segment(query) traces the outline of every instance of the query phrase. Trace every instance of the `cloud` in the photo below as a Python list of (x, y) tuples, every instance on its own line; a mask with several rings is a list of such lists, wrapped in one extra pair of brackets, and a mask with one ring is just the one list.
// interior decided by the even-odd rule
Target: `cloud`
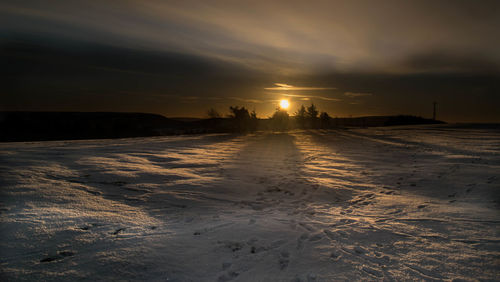
[(500, 62), (499, 49), (500, 39), (497, 35), (500, 22), (498, 15), (499, 1), (483, 1), (479, 4), (473, 1), (378, 1), (359, 2), (355, 1), (316, 1), (312, 4), (297, 0), (255, 1), (248, 0), (236, 1), (213, 0), (208, 3), (204, 1), (181, 1), (167, 0), (89, 1), (67, 0), (45, 5), (36, 0), (4, 1), (0, 8), (0, 20), (6, 34), (19, 32), (52, 35), (63, 38), (71, 38), (134, 48), (162, 51), (168, 50), (229, 61), (272, 73), (277, 70), (296, 71), (306, 71), (326, 68), (345, 71), (379, 71), (396, 67), (401, 60), (411, 55), (437, 50), (459, 53), (484, 54), (486, 62)]
[(355, 97), (371, 96), (374, 94), (370, 93), (354, 92), (345, 92), (344, 95), (350, 97), (354, 98)]
[(290, 97), (298, 98), (301, 100), (311, 100), (311, 98), (313, 98), (328, 101), (341, 101), (341, 99), (328, 97), (313, 95), (305, 95), (287, 94), (283, 94), (283, 96)]
[(500, 70), (500, 63), (485, 57), (485, 55), (481, 53), (460, 53), (441, 50), (435, 50), (409, 56), (400, 63), (398, 67), (400, 72), (419, 73), (425, 72), (430, 73), (498, 73)]
[(282, 91), (315, 91), (320, 90), (318, 91), (325, 90), (334, 90), (337, 88), (331, 87), (297, 87), (292, 85), (281, 83), (274, 83), (275, 87), (270, 87), (264, 88), (265, 90)]
[(229, 97), (227, 98), (232, 99), (238, 101), (249, 103), (263, 103), (267, 101), (255, 99), (247, 99), (239, 97)]
[[(265, 90), (278, 91), (315, 91), (334, 90), (338, 88), (330, 87), (307, 87), (299, 86), (301, 87), (290, 85), (291, 84), (279, 83), (274, 83), (275, 87), (270, 87), (264, 88)], [(301, 100), (308, 101), (312, 99), (312, 98), (317, 99), (328, 101), (340, 101), (340, 99), (336, 98), (322, 96), (316, 95), (308, 95), (292, 94), (286, 93), (288, 94), (280, 94), (287, 97), (291, 97), (298, 98)]]

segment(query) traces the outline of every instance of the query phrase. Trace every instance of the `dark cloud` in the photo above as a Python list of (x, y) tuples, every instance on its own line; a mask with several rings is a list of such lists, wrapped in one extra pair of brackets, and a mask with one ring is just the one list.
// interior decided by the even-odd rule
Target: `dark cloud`
[(213, 101), (237, 94), (242, 94), (265, 84), (262, 80), (262, 74), (224, 61), (193, 55), (126, 48), (78, 41), (58, 40), (57, 44), (40, 42), (36, 39), (17, 36), (16, 39), (4, 40), (1, 45), (0, 56), (8, 67), (0, 70), (3, 101), (2, 106), (3, 110), (19, 110), (23, 109), (40, 110), (63, 110), (67, 107), (72, 110), (105, 110), (138, 111), (154, 111), (169, 115), (169, 111), (180, 114), (184, 111), (192, 115), (200, 115), (200, 105), (186, 109), (179, 108), (177, 104), (192, 96), (191, 101), (203, 101), (205, 108), (207, 100)]
[(4, 1), (0, 6), (0, 32), (30, 32), (34, 34), (46, 34), (120, 46), (138, 47), (158, 51), (174, 51), (229, 61), (264, 71), (287, 73), (305, 73), (318, 70), (359, 71), (398, 71), (399, 62), (416, 54), (428, 54), (440, 49), (443, 53), (464, 54), (481, 54), (483, 59), (496, 63), (500, 62), (500, 38), (496, 35), (500, 24), (500, 1), (400, 1), (396, 0), (374, 1), (240, 1), (161, 1), (157, 0), (97, 1), (82, 1), (70, 0), (54, 2), (27, 1)]
[(459, 55), (452, 52), (437, 51), (410, 56), (401, 64), (401, 69), (411, 73), (425, 72), (432, 73), (446, 72), (465, 73), (500, 73), (500, 64), (492, 60), (487, 59), (484, 54), (465, 54)]

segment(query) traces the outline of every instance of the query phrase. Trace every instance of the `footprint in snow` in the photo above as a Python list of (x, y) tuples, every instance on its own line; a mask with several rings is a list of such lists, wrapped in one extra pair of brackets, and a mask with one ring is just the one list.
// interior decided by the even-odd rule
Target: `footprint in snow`
[(121, 232), (125, 230), (125, 228), (120, 228), (111, 233), (114, 235), (117, 235)]
[(396, 209), (396, 210), (388, 212), (387, 214), (398, 214), (403, 212), (403, 210), (401, 209)]
[(335, 233), (329, 230), (326, 229), (322, 231), (327, 235), (328, 239), (329, 237), (332, 241), (333, 240), (337, 237)]
[(315, 234), (310, 237), (309, 236), (309, 241), (318, 241), (322, 239), (323, 235), (320, 233), (316, 233), (318, 234)]
[(338, 261), (340, 259), (341, 255), (340, 253), (336, 251), (332, 251), (330, 254), (330, 258), (334, 260), (334, 261)]
[(370, 267), (365, 266), (361, 269), (365, 272), (369, 274), (378, 278), (379, 278), (383, 277), (383, 273), (382, 272), (377, 270)]
[(224, 262), (222, 265), (222, 269), (225, 270), (226, 270), (232, 266), (232, 263), (230, 262)]
[(345, 219), (341, 219), (338, 221), (342, 224), (349, 224), (357, 222), (358, 221), (353, 219), (349, 219), (343, 218)]
[(279, 257), (279, 261), (280, 269), (283, 270), (287, 268), (289, 263), (289, 259), (290, 255), (288, 251), (284, 250), (282, 252), (281, 250)]
[(297, 240), (297, 247), (295, 247), (299, 250), (303, 249), (304, 241), (308, 238), (308, 234), (307, 233), (303, 233)]
[(307, 224), (302, 222), (299, 222), (299, 225), (305, 229), (310, 232), (314, 231), (314, 228), (313, 228)]
[(363, 254), (367, 252), (366, 249), (363, 248), (359, 246), (356, 246), (352, 249), (358, 254)]
[(307, 275), (307, 280), (308, 282), (312, 282), (317, 280), (317, 278), (316, 274), (310, 273)]
[(222, 242), (226, 248), (229, 248), (232, 252), (236, 252), (241, 250), (243, 248), (243, 244), (239, 242), (227, 241), (226, 242)]
[(225, 274), (223, 275), (218, 278), (218, 281), (221, 282), (230, 281), (236, 278), (240, 274), (237, 272), (232, 271)]
[(61, 251), (57, 253), (57, 255), (44, 258), (39, 261), (43, 263), (47, 262), (50, 262), (62, 259), (66, 257), (73, 256), (74, 254), (74, 252), (70, 251)]

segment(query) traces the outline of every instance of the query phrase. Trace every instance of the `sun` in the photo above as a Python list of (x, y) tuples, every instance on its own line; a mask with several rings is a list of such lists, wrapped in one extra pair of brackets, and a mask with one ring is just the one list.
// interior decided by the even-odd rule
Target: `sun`
[(289, 106), (290, 105), (288, 100), (284, 99), (282, 99), (279, 104), (280, 106), (280, 108), (285, 109), (287, 109)]

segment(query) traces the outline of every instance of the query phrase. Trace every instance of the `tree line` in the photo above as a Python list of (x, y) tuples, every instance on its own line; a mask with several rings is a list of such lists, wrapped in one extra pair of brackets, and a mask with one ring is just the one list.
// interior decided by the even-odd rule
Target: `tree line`
[[(278, 107), (271, 117), (268, 119), (258, 119), (255, 110), (250, 112), (245, 107), (231, 106), (229, 108), (230, 113), (228, 117), (231, 121), (234, 130), (239, 132), (252, 131), (260, 129), (266, 129), (283, 131), (291, 129), (303, 129), (324, 128), (328, 128), (332, 126), (332, 118), (325, 112), (320, 112), (314, 104), (306, 107), (303, 104), (295, 114), (291, 117), (286, 110)], [(212, 119), (222, 119), (222, 115), (214, 109), (212, 108), (207, 111), (208, 118)]]

